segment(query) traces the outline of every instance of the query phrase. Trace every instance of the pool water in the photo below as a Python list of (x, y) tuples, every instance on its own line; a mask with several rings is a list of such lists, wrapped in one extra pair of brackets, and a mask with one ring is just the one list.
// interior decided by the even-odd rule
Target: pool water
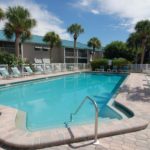
[[(41, 80), (34, 81), (30, 82), (25, 82), (23, 83), (0, 88), (0, 104), (10, 106), (26, 112), (27, 114), (27, 128), (32, 131), (42, 129), (58, 127), (64, 127), (64, 122), (68, 122), (70, 117), (70, 113), (74, 112), (81, 102), (86, 96), (90, 96), (92, 98), (96, 101), (99, 108), (99, 119), (105, 118), (106, 119), (121, 119), (121, 116), (107, 106), (108, 101), (109, 101), (121, 84), (126, 77), (126, 75), (118, 74), (110, 74), (88, 73), (78, 73), (80, 74), (75, 74), (62, 76)], [(88, 123), (94, 121), (95, 111), (90, 101), (87, 101), (78, 114), (74, 117), (73, 122), (75, 124), (84, 123)]]

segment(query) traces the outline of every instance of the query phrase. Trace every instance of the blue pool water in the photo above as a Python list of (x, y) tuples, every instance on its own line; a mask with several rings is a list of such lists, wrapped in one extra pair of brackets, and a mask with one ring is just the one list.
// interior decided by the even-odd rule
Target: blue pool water
[[(27, 112), (27, 128), (30, 130), (35, 130), (56, 127), (60, 127), (64, 126), (64, 122), (69, 121), (70, 113), (74, 112), (81, 102), (85, 96), (89, 96), (94, 99), (97, 103), (100, 110), (99, 118), (116, 119), (121, 119), (121, 116), (107, 106), (108, 101), (109, 101), (120, 85), (126, 77), (126, 75), (114, 74), (109, 74), (87, 73), (81, 73), (79, 74), (75, 74), (57, 77), (48, 79), (40, 80), (13, 85), (4, 88), (0, 88), (0, 104), (10, 106), (21, 110)], [(94, 121), (94, 109), (90, 102), (87, 101), (80, 111), (74, 118), (73, 123), (77, 124), (80, 123), (85, 123)]]

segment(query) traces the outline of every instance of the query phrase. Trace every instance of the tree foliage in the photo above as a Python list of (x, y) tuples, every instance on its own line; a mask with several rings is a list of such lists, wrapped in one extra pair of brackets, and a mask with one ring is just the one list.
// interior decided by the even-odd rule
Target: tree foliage
[(80, 25), (76, 23), (71, 25), (67, 28), (67, 32), (69, 32), (72, 36), (73, 34), (74, 42), (74, 63), (76, 60), (75, 51), (76, 49), (77, 39), (81, 33), (84, 33), (84, 28)]
[(115, 58), (115, 60), (114, 58), (112, 62), (113, 66), (118, 66), (119, 67), (124, 66), (129, 64), (129, 61), (127, 59), (123, 58)]
[(15, 37), (15, 44), (16, 56), (19, 57), (19, 44), (22, 39), (24, 40), (28, 38), (29, 36), (30, 35), (31, 35), (30, 31), (36, 24), (36, 23), (35, 19), (32, 19), (28, 10), (27, 9), (20, 6), (15, 6), (17, 7), (9, 7), (7, 11), (6, 12), (6, 18), (7, 20), (5, 24), (4, 31), (5, 36), (9, 39), (11, 39), (14, 35)]
[(23, 64), (23, 63), (20, 57), (17, 57), (13, 54), (11, 54), (7, 52), (0, 51), (0, 64), (8, 64), (10, 66), (16, 65), (20, 65)]
[(71, 25), (70, 25), (67, 30), (71, 35), (73, 35), (74, 40), (76, 40), (78, 38), (80, 34), (84, 32), (84, 30), (81, 25), (80, 25), (76, 23)]
[(61, 40), (59, 36), (59, 35), (54, 32), (48, 32), (48, 34), (47, 32), (43, 38), (43, 41), (47, 43), (49, 45), (50, 49), (50, 61), (52, 58), (52, 51), (55, 46), (60, 46), (61, 44)]
[(2, 20), (5, 16), (4, 12), (0, 7), (0, 20)]
[(140, 52), (141, 56), (141, 64), (143, 64), (144, 63), (145, 53), (148, 49), (147, 48), (149, 47), (150, 43), (150, 21), (148, 20), (145, 20), (138, 22), (135, 27), (135, 33), (132, 33), (129, 38), (127, 42), (128, 44), (128, 46), (132, 47), (133, 50), (137, 50), (135, 51), (139, 54)]
[(98, 59), (91, 62), (92, 71), (93, 70), (95, 70), (100, 68), (100, 66), (104, 66), (106, 68), (108, 64), (108, 59), (104, 58), (100, 58), (102, 59)]
[(99, 39), (95, 37), (94, 37), (90, 39), (87, 44), (88, 46), (93, 48), (93, 51), (95, 51), (96, 47), (98, 50), (101, 46), (101, 43)]
[(128, 60), (132, 60), (133, 59), (133, 55), (132, 52), (130, 52), (126, 44), (126, 43), (119, 41), (113, 41), (113, 42), (107, 45), (104, 49), (104, 56), (109, 59), (120, 58), (124, 58)]

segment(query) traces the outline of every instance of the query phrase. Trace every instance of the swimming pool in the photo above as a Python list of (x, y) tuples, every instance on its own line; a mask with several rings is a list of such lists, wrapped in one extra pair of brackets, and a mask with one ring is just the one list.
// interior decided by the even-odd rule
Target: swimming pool
[[(10, 106), (26, 112), (27, 114), (27, 123), (26, 125), (28, 129), (33, 131), (36, 130), (56, 127), (60, 127), (64, 126), (64, 122), (69, 121), (70, 113), (74, 112), (81, 102), (87, 95), (94, 99), (97, 103), (100, 111), (99, 115), (99, 119), (105, 118), (106, 119), (121, 119), (120, 115), (107, 106), (107, 104), (111, 98), (117, 90), (126, 77), (128, 75), (118, 74), (110, 74), (88, 73), (79, 73), (77, 74), (67, 75), (46, 79), (27, 82), (22, 83), (0, 88), (0, 104)], [(87, 101), (78, 114), (74, 117), (73, 124), (88, 123), (94, 121), (94, 117), (95, 111), (90, 102)]]

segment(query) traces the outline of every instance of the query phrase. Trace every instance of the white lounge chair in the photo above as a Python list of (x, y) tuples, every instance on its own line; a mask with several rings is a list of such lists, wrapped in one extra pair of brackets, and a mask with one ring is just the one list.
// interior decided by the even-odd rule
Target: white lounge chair
[(35, 67), (36, 73), (45, 73), (44, 69), (40, 66), (42, 65), (38, 65), (36, 66)]
[(42, 59), (40, 59), (34, 58), (35, 65), (36, 64), (42, 64)]
[(104, 71), (104, 66), (99, 66), (101, 67), (95, 70), (97, 71), (104, 72), (105, 70)]
[(0, 73), (3, 79), (4, 78), (10, 78), (11, 76), (6, 68), (0, 68)]
[(53, 71), (52, 66), (50, 65), (45, 65), (45, 73), (52, 73)]
[(22, 75), (18, 68), (16, 67), (11, 67), (12, 73), (13, 76), (16, 77), (21, 77)]
[(117, 68), (118, 70), (117, 66), (113, 66), (112, 71), (113, 72), (118, 72), (118, 71)]
[(46, 58), (44, 58), (42, 59), (44, 64), (50, 64), (50, 59)]
[(28, 74), (29, 75), (33, 75), (34, 73), (30, 67), (31, 66), (26, 66), (24, 67)]

